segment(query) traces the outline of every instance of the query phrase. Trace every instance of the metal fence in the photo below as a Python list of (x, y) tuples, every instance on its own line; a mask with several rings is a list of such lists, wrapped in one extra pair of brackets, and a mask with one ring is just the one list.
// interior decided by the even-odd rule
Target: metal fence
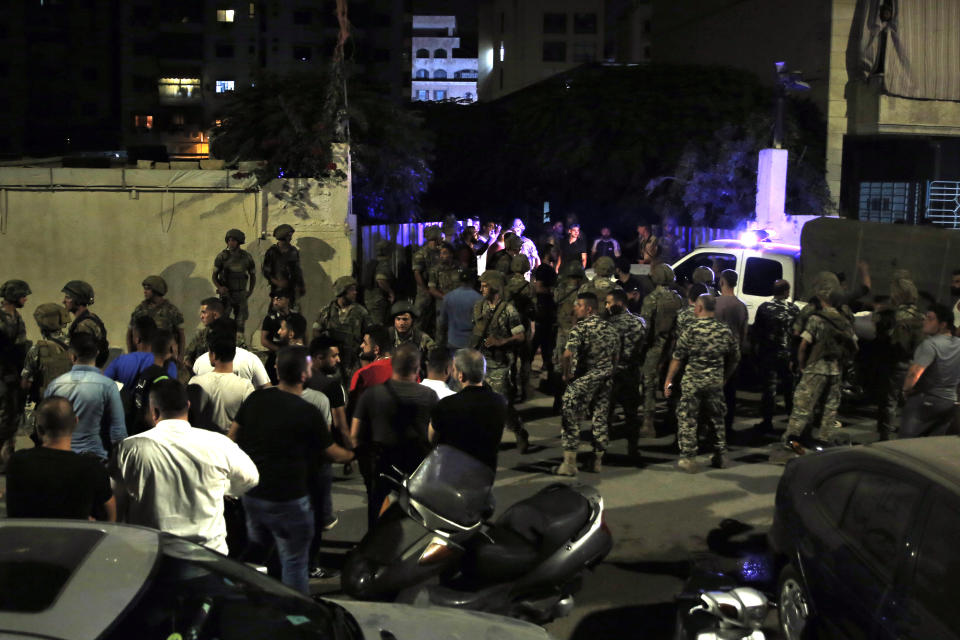
[(960, 228), (960, 182), (956, 181), (927, 181), (926, 218), (935, 224), (954, 229)]

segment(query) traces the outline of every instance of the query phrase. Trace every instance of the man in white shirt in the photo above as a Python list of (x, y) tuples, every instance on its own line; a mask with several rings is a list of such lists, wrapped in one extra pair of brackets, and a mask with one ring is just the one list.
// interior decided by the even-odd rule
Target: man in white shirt
[[(233, 371), (237, 376), (250, 380), (256, 390), (268, 386), (270, 381), (266, 368), (258, 356), (237, 346), (233, 363)], [(232, 319), (222, 317), (215, 320), (209, 325), (208, 344), (220, 339), (233, 340), (235, 345), (236, 324)], [(193, 367), (194, 374), (198, 376), (215, 370), (210, 360), (208, 352), (198, 357)]]
[(206, 428), (214, 428), (224, 433), (228, 431), (242, 403), (254, 390), (253, 384), (249, 380), (234, 374), (233, 363), (236, 351), (233, 341), (219, 339), (208, 345), (209, 351), (207, 355), (213, 366), (213, 371), (191, 378), (188, 385), (196, 385), (198, 393), (194, 396), (194, 425)]
[(447, 385), (450, 373), (451, 360), (447, 349), (437, 348), (429, 353), (427, 367), (428, 377), (422, 380), (420, 384), (434, 390), (439, 400), (457, 393)]
[(118, 446), (111, 470), (116, 482), (115, 493), (126, 522), (150, 527), (185, 538), (227, 555), (226, 526), (224, 515), (224, 495), (240, 496), (259, 483), (258, 469), (249, 456), (224, 435), (192, 427), (188, 421), (189, 403), (185, 386), (175, 380), (161, 380), (152, 385), (149, 398), (150, 415), (156, 424), (154, 428), (125, 440)]

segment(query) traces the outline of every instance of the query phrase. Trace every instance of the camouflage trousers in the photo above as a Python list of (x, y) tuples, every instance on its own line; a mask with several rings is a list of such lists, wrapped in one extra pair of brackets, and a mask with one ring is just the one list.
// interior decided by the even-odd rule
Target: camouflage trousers
[(681, 456), (686, 457), (696, 456), (698, 452), (698, 427), (701, 417), (714, 438), (714, 451), (718, 453), (726, 452), (726, 435), (723, 421), (726, 409), (722, 387), (712, 386), (702, 387), (686, 383), (682, 387), (682, 395), (679, 401), (677, 411), (678, 435), (678, 444)]
[(485, 380), (492, 390), (504, 396), (507, 402), (507, 427), (515, 432), (520, 427), (519, 420), (513, 401), (514, 389), (510, 374), (511, 368), (509, 363), (505, 366), (494, 362), (492, 358), (487, 358), (487, 365), (488, 367)]
[(606, 450), (609, 439), (609, 422), (612, 379), (586, 375), (572, 381), (567, 385), (562, 397), (562, 426), (561, 437), (563, 451), (577, 451), (580, 439), (579, 420), (581, 415), (590, 415), (592, 424), (593, 445), (594, 451), (602, 452)]
[(790, 367), (790, 358), (788, 354), (783, 357), (761, 359), (759, 367), (762, 387), (761, 406), (761, 418), (766, 425), (771, 423), (775, 412), (776, 396), (779, 384), (783, 386), (784, 402), (788, 416), (792, 411), (793, 403), (793, 389), (794, 377)]
[(662, 346), (655, 345), (648, 348), (645, 358), (642, 371), (643, 389), (643, 412), (645, 416), (653, 416), (655, 412), (657, 391), (660, 387), (660, 365), (662, 354)]
[(842, 376), (813, 373), (804, 373), (795, 391), (793, 401), (793, 409), (790, 415), (788, 426), (782, 438), (784, 442), (799, 438), (810, 425), (817, 410), (821, 409), (819, 440), (829, 440), (835, 429), (836, 418), (841, 398), (841, 386)]
[(390, 306), (389, 299), (378, 290), (374, 291), (372, 290), (367, 292), (366, 306), (370, 315), (372, 323), (387, 326), (388, 314)]
[(569, 337), (570, 328), (562, 328), (558, 327), (556, 331), (556, 336), (553, 353), (553, 361), (558, 368), (562, 362), (562, 355), (565, 351), (566, 343)]
[(636, 439), (639, 428), (639, 411), (641, 403), (640, 384), (641, 376), (636, 368), (617, 370), (613, 380), (610, 405), (610, 412), (612, 416), (616, 404), (622, 405), (628, 438)]
[(434, 334), (435, 328), (434, 299), (426, 288), (418, 288), (413, 304), (414, 312), (417, 317), (416, 321), (419, 328), (428, 334)]
[(897, 411), (903, 400), (902, 388), (909, 367), (908, 363), (898, 364), (878, 376), (878, 394), (877, 403), (878, 407), (877, 426), (878, 433), (883, 437), (887, 437), (891, 431)]
[(227, 294), (219, 297), (224, 306), (227, 317), (232, 317), (236, 321), (238, 333), (243, 333), (245, 329), (245, 323), (249, 316), (249, 312), (246, 291), (231, 291)]

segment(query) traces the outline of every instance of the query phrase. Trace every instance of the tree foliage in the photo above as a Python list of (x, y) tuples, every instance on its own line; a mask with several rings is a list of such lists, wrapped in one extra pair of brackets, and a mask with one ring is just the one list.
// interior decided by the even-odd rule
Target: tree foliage
[(211, 154), (232, 163), (241, 160), (260, 160), (265, 164), (256, 172), (261, 185), (277, 177), (304, 177), (338, 181), (346, 178), (345, 168), (337, 163), (332, 148), (334, 143), (349, 142), (355, 211), (360, 215), (379, 219), (402, 220), (415, 219), (420, 213), (420, 199), (430, 182), (429, 158), (432, 146), (431, 137), (424, 131), (419, 113), (357, 83), (348, 80), (345, 99), (341, 82), (329, 73), (301, 72), (282, 75), (266, 75), (258, 79), (254, 86), (241, 88), (227, 95), (224, 107), (217, 116), (220, 122), (211, 139)]

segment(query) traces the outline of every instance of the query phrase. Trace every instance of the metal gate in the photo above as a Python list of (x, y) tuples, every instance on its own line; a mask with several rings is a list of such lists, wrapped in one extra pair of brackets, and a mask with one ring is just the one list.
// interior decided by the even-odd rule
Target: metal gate
[(926, 218), (935, 224), (954, 229), (960, 228), (960, 181), (927, 181)]

